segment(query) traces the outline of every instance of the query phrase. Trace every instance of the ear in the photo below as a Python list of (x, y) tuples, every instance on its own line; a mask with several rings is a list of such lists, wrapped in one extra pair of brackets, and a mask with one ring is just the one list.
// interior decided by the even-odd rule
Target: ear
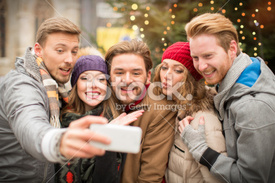
[(43, 49), (39, 43), (35, 43), (34, 47), (34, 51), (35, 53), (38, 57), (42, 57), (42, 51)]
[(234, 60), (237, 56), (238, 45), (236, 41), (235, 40), (231, 40), (229, 50), (230, 57)]
[(147, 76), (146, 85), (150, 84), (151, 78), (151, 71), (149, 70), (147, 74)]

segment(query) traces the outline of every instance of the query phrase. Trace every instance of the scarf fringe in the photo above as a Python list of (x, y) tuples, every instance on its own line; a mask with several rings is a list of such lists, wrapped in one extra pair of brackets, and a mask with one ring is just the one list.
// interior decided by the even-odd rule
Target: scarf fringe
[(62, 127), (61, 126), (59, 118), (59, 116), (53, 115), (50, 117), (50, 123), (53, 127), (58, 128)]

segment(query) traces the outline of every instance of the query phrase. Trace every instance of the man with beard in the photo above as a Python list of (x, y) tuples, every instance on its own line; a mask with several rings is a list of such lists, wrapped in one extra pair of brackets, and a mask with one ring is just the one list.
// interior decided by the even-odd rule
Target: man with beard
[(168, 154), (174, 141), (174, 126), (176, 113), (168, 110), (154, 110), (154, 108), (149, 106), (154, 104), (163, 105), (170, 105), (174, 102), (163, 99), (158, 100), (149, 94), (152, 88), (150, 85), (152, 62), (149, 48), (144, 42), (133, 39), (134, 40), (120, 42), (111, 47), (106, 54), (106, 60), (109, 64), (110, 79), (113, 91), (117, 98), (119, 105), (123, 106), (123, 111), (128, 113), (134, 110), (141, 109), (145, 110), (144, 114), (131, 124), (142, 128), (142, 137), (139, 154), (127, 154), (125, 165), (122, 176), (122, 183), (135, 182), (161, 182), (163, 179), (168, 159)]

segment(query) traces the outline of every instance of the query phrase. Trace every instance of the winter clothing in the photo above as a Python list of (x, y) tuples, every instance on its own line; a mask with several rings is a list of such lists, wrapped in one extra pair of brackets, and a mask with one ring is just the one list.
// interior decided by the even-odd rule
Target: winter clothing
[(168, 154), (170, 150), (174, 140), (174, 128), (176, 113), (176, 111), (172, 111), (168, 109), (173, 103), (172, 101), (168, 101), (164, 99), (160, 100), (150, 98), (148, 93), (152, 93), (153, 86), (151, 84), (148, 90), (144, 99), (139, 103), (134, 106), (131, 106), (131, 110), (135, 110), (144, 109), (145, 111), (142, 116), (132, 123), (133, 126), (141, 127), (142, 131), (142, 138), (140, 147), (140, 151), (136, 154), (128, 153), (123, 171), (122, 179), (122, 183), (143, 182), (161, 182), (164, 176), (167, 165), (168, 159)]
[[(38, 57), (37, 56), (36, 60), (41, 76), (42, 82), (47, 91), (48, 99), (49, 97), (50, 107), (50, 113), (51, 115), (50, 120), (50, 124), (55, 127), (58, 128), (60, 128), (60, 124), (59, 117), (60, 111), (59, 98), (59, 94), (60, 94), (64, 101), (68, 102), (68, 92), (66, 89), (64, 84), (58, 83), (53, 79), (47, 70), (42, 58)], [(36, 65), (34, 62), (31, 64), (35, 66)], [(27, 70), (30, 68), (26, 67)], [(35, 73), (38, 75), (39, 75), (39, 73)]]
[[(106, 153), (102, 156), (95, 157), (88, 159), (79, 159), (76, 163), (72, 164), (73, 163), (65, 164), (55, 164), (56, 172), (57, 172), (55, 176), (56, 183), (68, 183), (66, 182), (75, 183), (87, 182), (100, 183), (119, 183), (120, 181), (121, 175), (125, 160), (126, 154), (122, 153), (106, 151)], [(61, 123), (62, 127), (68, 127), (71, 122), (85, 116), (89, 115), (100, 116), (103, 111), (103, 105), (101, 104), (94, 109), (86, 112), (85, 114), (81, 115), (73, 113), (67, 113), (63, 115)], [(109, 119), (113, 119), (109, 112), (105, 117)]]
[(271, 183), (275, 182), (275, 148), (274, 144), (275, 138), (275, 79), (274, 75), (261, 58), (248, 58), (250, 57), (242, 52), (234, 61), (232, 66), (218, 88), (218, 93), (214, 98), (215, 108), (218, 110), (220, 119), (223, 121), (223, 127), (225, 134), (227, 153), (228, 157), (222, 155), (210, 148), (207, 149), (200, 160), (200, 162), (208, 167), (212, 173), (228, 182), (256, 182)]
[(81, 56), (77, 61), (73, 70), (71, 79), (71, 83), (72, 87), (75, 85), (78, 79), (80, 74), (86, 71), (91, 70), (99, 71), (105, 74), (108, 74), (107, 70), (107, 66), (105, 61), (99, 56), (95, 55), (87, 55), (85, 56)]
[(16, 69), (9, 72), (0, 84), (0, 158), (0, 182), (53, 182), (54, 168), (53, 163), (47, 162), (63, 162), (68, 160), (61, 156), (59, 150), (59, 144), (61, 136), (65, 131), (64, 129), (57, 129), (50, 125), (50, 112), (49, 101), (45, 87), (43, 85), (41, 76), (35, 60), (35, 56), (31, 53), (31, 48), (28, 48), (24, 58), (17, 58), (15, 65)]
[(192, 58), (190, 55), (190, 51), (189, 42), (176, 42), (167, 48), (163, 54), (161, 63), (162, 62), (166, 59), (169, 59), (177, 61), (185, 66), (196, 80), (198, 81), (198, 80), (202, 79), (202, 76), (198, 73), (194, 67)]
[[(220, 182), (214, 176), (210, 174), (209, 170), (194, 159), (192, 155), (189, 151), (187, 145), (182, 141), (181, 136), (178, 130), (175, 135), (175, 140), (170, 152), (168, 166), (165, 177), (167, 183), (179, 183), (190, 182), (194, 183), (199, 182), (206, 182), (211, 183)], [(205, 131), (207, 144), (218, 152), (221, 153), (225, 153), (226, 149), (225, 148), (225, 142), (224, 137), (222, 133), (222, 125), (214, 111), (200, 111), (191, 115), (194, 119), (192, 120), (191, 125), (194, 129), (197, 129), (199, 125), (199, 120), (201, 116), (204, 116), (205, 122)], [(182, 111), (178, 116), (176, 120), (176, 126), (175, 130), (177, 130), (179, 121), (186, 117), (185, 111)]]

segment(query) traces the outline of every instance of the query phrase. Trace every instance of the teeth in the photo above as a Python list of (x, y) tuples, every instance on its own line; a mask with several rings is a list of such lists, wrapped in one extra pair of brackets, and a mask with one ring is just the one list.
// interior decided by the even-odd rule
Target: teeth
[(100, 94), (98, 93), (89, 93), (86, 95), (91, 96), (98, 96)]
[(71, 69), (67, 69), (67, 70), (61, 68), (61, 70), (66, 71), (66, 72), (70, 70)]

